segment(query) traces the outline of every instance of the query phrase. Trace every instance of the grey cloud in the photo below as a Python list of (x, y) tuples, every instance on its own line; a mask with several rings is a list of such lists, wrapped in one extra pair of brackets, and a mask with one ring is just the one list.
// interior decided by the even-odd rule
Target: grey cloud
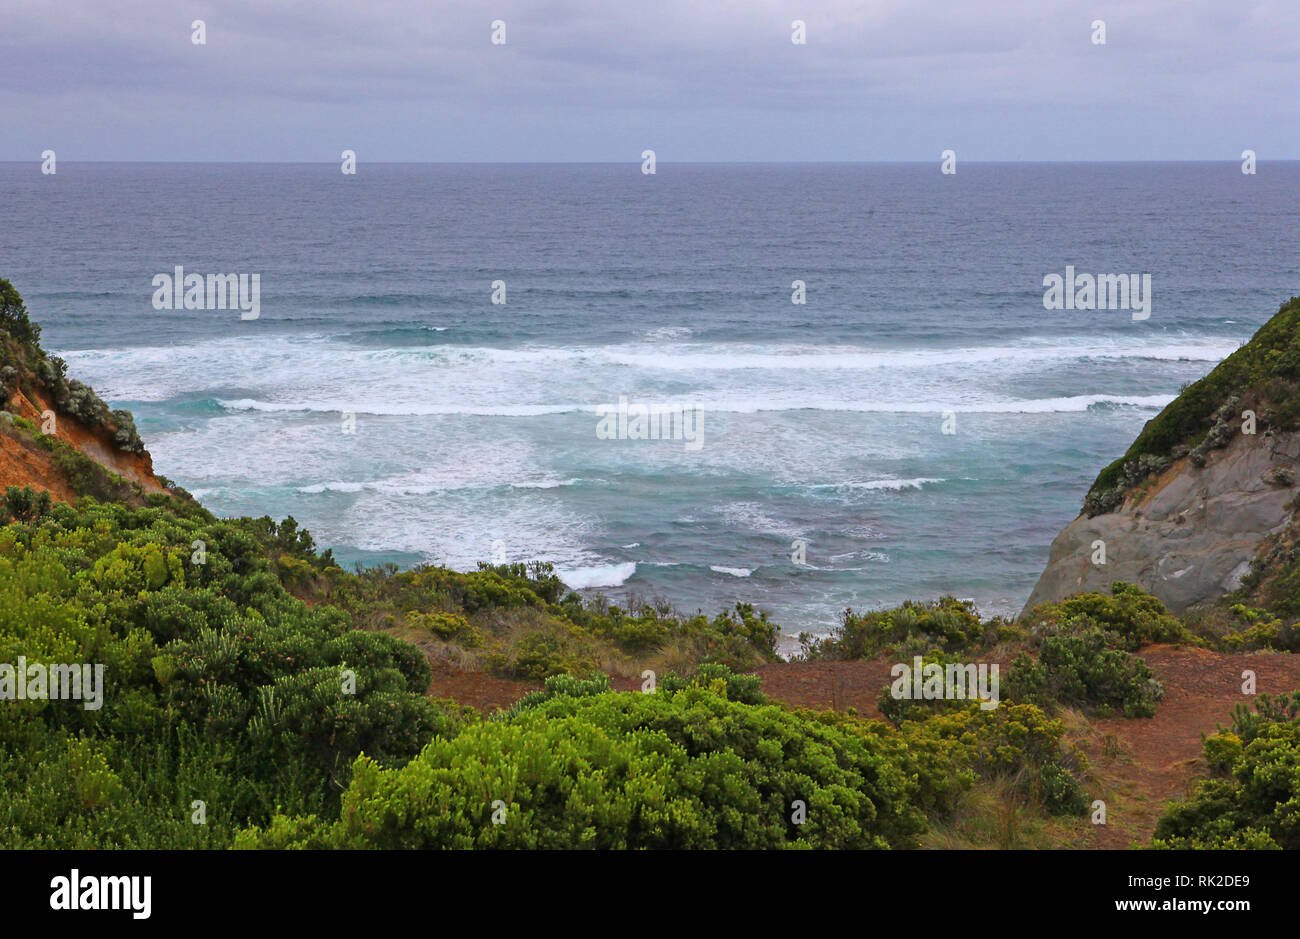
[[(858, 0), (614, 3), (600, 0), (444, 4), (422, 0), (256, 0), (180, 3), (171, 0), (69, 0), (60, 4), (9, 2), (0, 39), (0, 159), (31, 160), (47, 145), (69, 148), (63, 159), (332, 159), (341, 145), (353, 146), (368, 159), (635, 159), (636, 137), (664, 137), (678, 159), (933, 159), (941, 147), (958, 146), (970, 159), (1231, 158), (1250, 145), (1267, 158), (1300, 156), (1294, 109), (1300, 41), (1300, 8), (1290, 0), (1174, 0), (1140, 4), (1073, 0)], [(1106, 133), (1073, 140), (1045, 135), (1044, 118), (1070, 112), (1105, 123)], [(1108, 46), (1089, 43), (1089, 23), (1098, 16), (1108, 22)], [(188, 26), (195, 17), (208, 23), (208, 46), (191, 46)], [(507, 20), (508, 46), (490, 45), (489, 23)], [(808, 22), (808, 46), (790, 45), (790, 21)], [(794, 139), (763, 138), (775, 125)], [(1225, 138), (1216, 141), (1205, 125), (1218, 122)]]

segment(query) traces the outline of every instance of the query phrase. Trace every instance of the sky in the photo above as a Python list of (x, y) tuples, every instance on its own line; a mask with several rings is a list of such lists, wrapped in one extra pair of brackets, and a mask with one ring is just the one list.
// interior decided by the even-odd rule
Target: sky
[[(653, 148), (660, 162), (761, 161), (937, 161), (945, 148), (970, 161), (1067, 160), (1239, 160), (1243, 149), (1255, 149), (1260, 161), (1300, 158), (1300, 2), (1295, 0), (508, 0), (448, 3), (436, 0), (0, 0), (0, 161), (35, 161), (49, 148), (63, 161), (336, 161), (350, 148), (361, 162), (639, 162), (642, 149)], [(806, 23), (806, 45), (791, 42), (794, 20)], [(192, 21), (203, 20), (207, 43), (193, 43)], [(1105, 21), (1106, 44), (1094, 44), (1094, 20)], [(505, 44), (491, 42), (496, 20), (505, 21)]]

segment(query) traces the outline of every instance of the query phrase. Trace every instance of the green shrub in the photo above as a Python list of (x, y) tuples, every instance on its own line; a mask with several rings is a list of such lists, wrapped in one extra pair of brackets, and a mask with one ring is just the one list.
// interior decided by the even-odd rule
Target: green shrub
[(932, 737), (956, 742), (960, 747), (958, 760), (984, 779), (1010, 779), (1015, 790), (1041, 805), (1052, 814), (1080, 815), (1086, 812), (1087, 802), (1076, 775), (1084, 770), (1083, 756), (1061, 743), (1064, 730), (1060, 721), (1051, 719), (1038, 707), (1028, 704), (1003, 701), (995, 709), (984, 709), (970, 702), (962, 709), (930, 713), (925, 719), (906, 723), (902, 729), (911, 737)]
[[(95, 663), (103, 665), (105, 696), (102, 708), (90, 711), (74, 701), (15, 700), (0, 709), (0, 845), (8, 847), (215, 847), (229, 844), (236, 829), (269, 820), (273, 810), (334, 813), (356, 756), (363, 751), (383, 763), (405, 763), (435, 734), (454, 735), (461, 722), (424, 698), (431, 672), (419, 649), (391, 637), (352, 629), (346, 613), (332, 607), (310, 608), (284, 591), (258, 546), (235, 522), (217, 521), (205, 512), (176, 504), (141, 508), (93, 503), (51, 504), (21, 489), (6, 491), (6, 512), (17, 519), (0, 529), (0, 661)], [(194, 799), (207, 800), (214, 818), (209, 826), (190, 825), (187, 808)], [(207, 543), (205, 564), (192, 563), (190, 545), (197, 539)]]
[(445, 641), (454, 641), (466, 648), (475, 648), (483, 644), (484, 638), (480, 631), (463, 616), (457, 613), (408, 611), (404, 617), (407, 625), (432, 634)]
[(901, 726), (904, 721), (924, 719), (935, 714), (964, 710), (978, 691), (978, 687), (965, 688), (966, 698), (917, 698), (911, 696), (911, 688), (899, 690), (905, 693), (895, 696), (895, 686), (904, 681), (914, 679), (918, 668), (924, 673), (928, 666), (936, 665), (946, 669), (950, 665), (964, 668), (967, 664), (978, 664), (964, 662), (960, 656), (943, 652), (926, 656), (914, 657), (913, 661), (905, 663), (910, 671), (905, 675), (897, 676), (893, 682), (882, 688), (876, 699), (877, 708), (886, 719), (896, 726)]
[(49, 514), (51, 507), (51, 499), (48, 491), (34, 489), (28, 486), (21, 487), (9, 486), (5, 489), (3, 504), (3, 521), (33, 522)]
[(120, 409), (111, 411), (111, 418), (115, 428), (114, 437), (114, 444), (123, 451), (140, 454), (145, 452), (145, 446), (139, 435), (131, 412)]
[(508, 720), (523, 712), (560, 696), (575, 697), (585, 697), (607, 693), (611, 691), (609, 676), (598, 672), (595, 676), (585, 677), (568, 674), (553, 675), (545, 679), (543, 690), (529, 692), (508, 709), (498, 712), (492, 717), (496, 720)]
[(41, 333), (40, 326), (30, 320), (22, 298), (9, 280), (0, 277), (0, 329), (21, 343), (38, 346)]
[(972, 603), (945, 595), (937, 601), (925, 602), (908, 601), (895, 609), (862, 613), (844, 612), (840, 625), (829, 638), (816, 639), (806, 634), (800, 635), (803, 660), (827, 659), (848, 660), (879, 657), (887, 653), (902, 657), (938, 650), (952, 652), (969, 649), (985, 640), (988, 629), (980, 619)]
[(1111, 586), (1111, 596), (1093, 592), (1074, 595), (1058, 603), (1041, 605), (1028, 612), (1020, 621), (1031, 637), (1038, 640), (1060, 633), (1079, 633), (1096, 627), (1119, 637), (1123, 648), (1133, 651), (1148, 643), (1200, 643), (1177, 618), (1173, 616), (1159, 599), (1132, 584), (1116, 581)]
[(1098, 628), (1080, 634), (1051, 636), (1043, 642), (1036, 662), (1023, 652), (1013, 662), (1004, 684), (1004, 694), (1011, 700), (1034, 704), (1050, 711), (1062, 704), (1090, 710), (1101, 716), (1120, 713), (1127, 717), (1152, 717), (1164, 693), (1163, 687), (1144, 661), (1121, 649), (1114, 648), (1114, 639)]
[(1266, 611), (1247, 607), (1243, 604), (1234, 604), (1228, 609), (1238, 621), (1243, 623), (1243, 627), (1226, 633), (1217, 640), (1218, 648), (1226, 652), (1240, 652), (1262, 650), (1269, 650), (1277, 652), (1300, 652), (1300, 624), (1288, 623)]
[(488, 653), (485, 658), (488, 665), (495, 673), (526, 680), (543, 680), (549, 677), (568, 673), (588, 675), (598, 670), (594, 647), (580, 631), (568, 628), (563, 623), (550, 620), (541, 620), (517, 638), (512, 647)]
[(756, 675), (735, 673), (728, 666), (717, 663), (702, 663), (692, 674), (680, 675), (671, 672), (663, 675), (658, 684), (658, 691), (673, 692), (689, 687), (709, 687), (721, 692), (728, 700), (753, 705), (766, 704), (767, 700), (761, 689), (761, 679)]

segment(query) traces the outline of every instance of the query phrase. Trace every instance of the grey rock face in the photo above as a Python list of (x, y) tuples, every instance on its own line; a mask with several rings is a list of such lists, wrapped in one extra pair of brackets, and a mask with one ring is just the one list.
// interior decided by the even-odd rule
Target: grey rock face
[[(1132, 582), (1160, 598), (1175, 613), (1238, 588), (1264, 538), (1285, 528), (1291, 514), (1285, 507), (1297, 490), (1272, 484), (1265, 478), (1276, 465), (1295, 469), (1300, 463), (1300, 433), (1237, 435), (1225, 449), (1211, 452), (1204, 468), (1196, 468), (1186, 457), (1176, 462), (1136, 498), (1130, 496), (1119, 510), (1091, 518), (1080, 516), (1058, 535), (1051, 546), (1049, 562), (1030, 596), (1025, 611), (1040, 603), (1055, 602), (1082, 591), (1108, 592), (1112, 581)], [(1099, 552), (1098, 540), (1104, 544), (1105, 564), (1093, 563)]]

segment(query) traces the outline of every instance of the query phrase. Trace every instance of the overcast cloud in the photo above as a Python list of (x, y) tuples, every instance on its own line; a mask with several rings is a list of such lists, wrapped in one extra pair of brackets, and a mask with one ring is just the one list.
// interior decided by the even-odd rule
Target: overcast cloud
[[(432, 0), (0, 0), (0, 160), (38, 160), (41, 150), (56, 149), (59, 160), (333, 161), (348, 147), (363, 161), (637, 161), (642, 148), (656, 148), (660, 161), (799, 160), (934, 160), (948, 147), (965, 160), (1238, 159), (1242, 149), (1255, 148), (1261, 160), (1300, 158), (1300, 3), (1295, 0), (971, 0), (655, 0), (513, 0), (449, 3)], [(793, 19), (807, 21), (807, 46), (790, 43)], [(506, 20), (507, 45), (490, 43), (490, 23)], [(190, 23), (206, 22), (207, 45), (191, 44)], [(1091, 43), (1091, 22), (1106, 21), (1107, 45)]]

